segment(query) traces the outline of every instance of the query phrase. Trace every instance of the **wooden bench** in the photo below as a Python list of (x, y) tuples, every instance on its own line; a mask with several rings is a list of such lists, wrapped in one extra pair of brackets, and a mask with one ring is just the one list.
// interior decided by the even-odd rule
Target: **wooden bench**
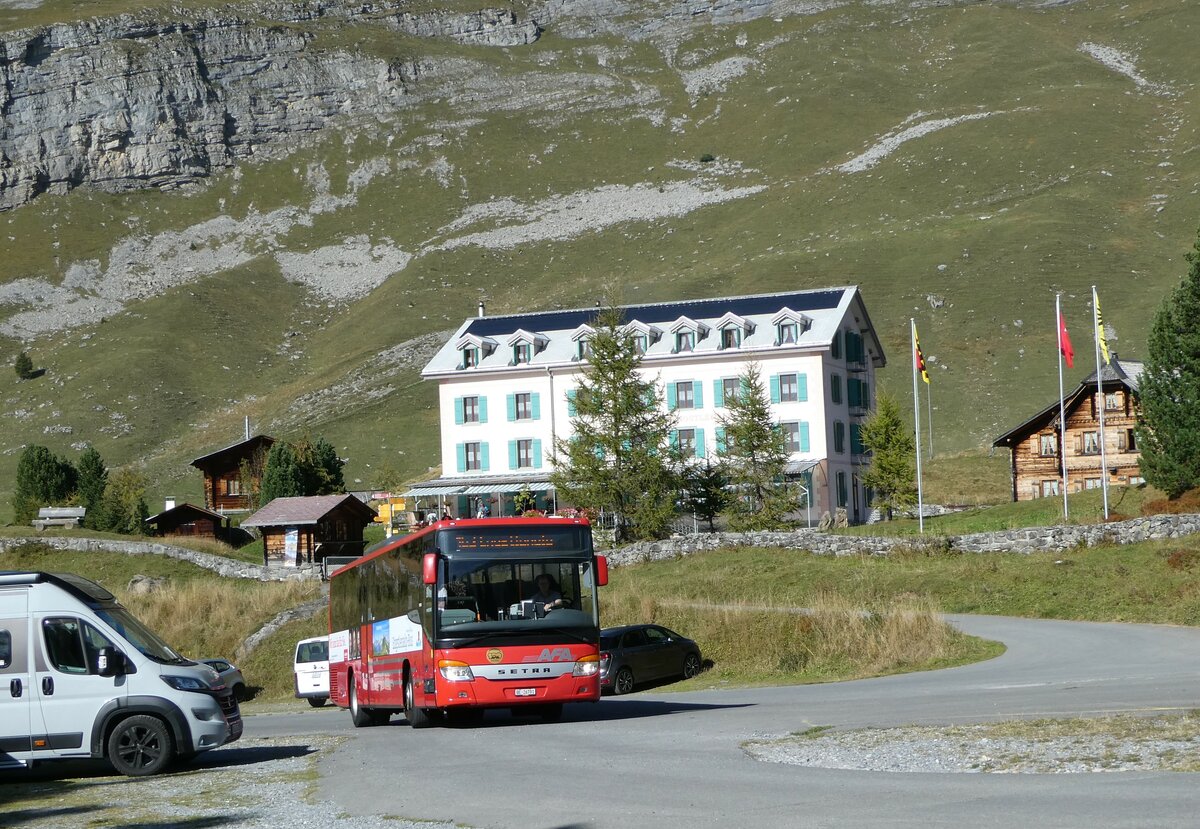
[(39, 509), (37, 518), (32, 521), (32, 526), (39, 530), (43, 530), (50, 527), (78, 528), (87, 510), (82, 507), (44, 507)]

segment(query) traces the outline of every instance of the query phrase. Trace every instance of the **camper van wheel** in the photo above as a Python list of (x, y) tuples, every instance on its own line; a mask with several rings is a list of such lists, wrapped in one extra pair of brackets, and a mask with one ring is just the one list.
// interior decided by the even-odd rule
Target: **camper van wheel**
[(361, 707), (358, 702), (355, 678), (351, 674), (349, 684), (349, 707), (352, 718), (353, 725), (356, 727), (366, 727), (376, 724), (377, 720), (373, 717), (371, 712)]
[(327, 703), (327, 698), (323, 697), (310, 697), (306, 699), (311, 707), (318, 708), (322, 707)]
[(135, 715), (122, 720), (110, 734), (107, 744), (107, 757), (119, 773), (129, 776), (143, 776), (155, 774), (163, 770), (172, 760), (174, 753), (171, 735), (165, 723), (155, 717), (147, 715)]

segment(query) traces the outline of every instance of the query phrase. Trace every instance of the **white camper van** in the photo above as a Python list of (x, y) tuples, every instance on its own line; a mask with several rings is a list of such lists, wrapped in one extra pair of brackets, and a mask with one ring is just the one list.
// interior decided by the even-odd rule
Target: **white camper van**
[(322, 707), (329, 698), (328, 635), (301, 640), (297, 643), (294, 661), (294, 673), (296, 698), (306, 698), (312, 707)]
[(107, 758), (118, 771), (127, 775), (146, 775), (160, 772), (172, 762), (240, 738), (243, 726), (237, 702), (213, 669), (184, 658), (143, 625), (98, 584), (73, 574), (0, 571), (0, 768), (24, 767), (41, 760), (90, 757)]

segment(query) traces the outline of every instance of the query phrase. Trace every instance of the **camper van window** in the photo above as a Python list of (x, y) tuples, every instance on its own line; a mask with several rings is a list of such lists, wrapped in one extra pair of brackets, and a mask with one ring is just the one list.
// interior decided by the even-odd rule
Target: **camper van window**
[(147, 628), (122, 606), (95, 609), (98, 616), (126, 639), (144, 655), (157, 662), (165, 664), (190, 664), (189, 660), (181, 656), (155, 634)]
[(43, 628), (47, 658), (51, 665), (61, 672), (75, 674), (87, 674), (88, 670), (84, 655), (79, 620), (72, 618), (51, 618), (43, 621)]
[(12, 643), (10, 631), (5, 630), (0, 630), (0, 670), (8, 668), (12, 660)]

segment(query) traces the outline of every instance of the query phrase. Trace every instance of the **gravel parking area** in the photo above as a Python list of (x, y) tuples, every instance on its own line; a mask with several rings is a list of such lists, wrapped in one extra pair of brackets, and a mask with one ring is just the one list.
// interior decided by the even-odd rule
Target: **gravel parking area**
[(1200, 771), (1200, 738), (1196, 731), (1196, 717), (1168, 718), (1113, 717), (1096, 720), (1044, 721), (941, 727), (908, 727), (835, 732), (820, 729), (780, 738), (750, 740), (742, 746), (751, 757), (763, 761), (810, 767), (885, 772), (932, 773), (1017, 773), (1058, 774), (1133, 771)]
[(247, 829), (317, 829), (456, 829), (453, 824), (422, 821), (417, 823), (388, 816), (355, 817), (332, 812), (330, 806), (315, 799), (316, 763), (321, 753), (336, 748), (343, 738), (305, 737), (244, 740), (203, 754), (177, 772), (150, 778), (123, 778), (98, 761), (43, 764), (28, 772), (0, 774), (0, 824), (9, 829), (91, 829), (102, 826), (136, 827), (140, 829), (200, 829), (204, 827), (235, 826)]

